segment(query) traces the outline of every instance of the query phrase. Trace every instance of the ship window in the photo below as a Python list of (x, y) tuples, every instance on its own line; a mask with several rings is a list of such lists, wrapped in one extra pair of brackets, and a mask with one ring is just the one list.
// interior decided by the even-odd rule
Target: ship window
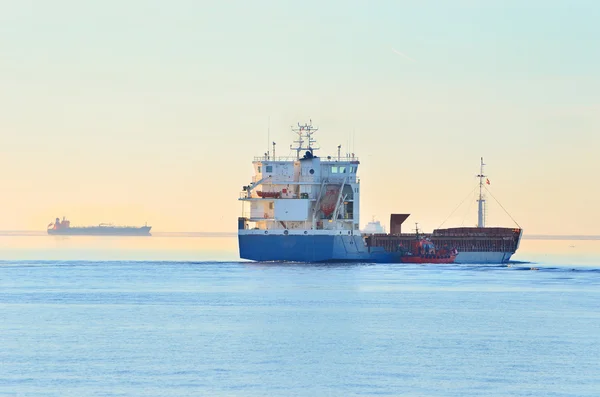
[(339, 173), (346, 173), (346, 167), (339, 167)]
[(351, 166), (350, 168), (349, 166), (349, 173), (354, 173), (355, 172), (355, 168)]
[(258, 166), (257, 169), (258, 173), (261, 173), (261, 166)]
[(336, 166), (332, 166), (331, 168), (331, 172), (334, 173), (338, 173), (338, 167)]
[(272, 171), (272, 167), (271, 165), (267, 165), (266, 168), (266, 173), (271, 173)]
[(273, 209), (274, 208), (274, 204), (275, 203), (271, 202), (269, 204), (269, 209)]

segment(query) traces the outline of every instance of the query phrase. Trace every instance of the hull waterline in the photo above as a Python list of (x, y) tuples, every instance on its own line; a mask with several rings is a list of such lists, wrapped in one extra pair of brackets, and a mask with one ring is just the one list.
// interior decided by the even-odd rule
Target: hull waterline
[(151, 227), (129, 228), (124, 228), (90, 227), (88, 228), (71, 228), (55, 230), (53, 229), (48, 229), (48, 234), (51, 235), (74, 236), (80, 235), (85, 236), (85, 235), (90, 236), (151, 236), (150, 231)]

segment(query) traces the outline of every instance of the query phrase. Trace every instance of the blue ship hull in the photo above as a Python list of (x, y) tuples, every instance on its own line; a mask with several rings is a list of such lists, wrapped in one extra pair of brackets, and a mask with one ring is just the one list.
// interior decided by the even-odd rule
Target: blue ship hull
[(361, 262), (384, 263), (395, 263), (400, 262), (399, 253), (386, 252), (382, 247), (374, 247), (370, 249), (366, 247), (361, 236), (351, 235), (278, 235), (239, 234), (238, 238), (240, 257), (247, 260), (262, 261), (317, 262)]

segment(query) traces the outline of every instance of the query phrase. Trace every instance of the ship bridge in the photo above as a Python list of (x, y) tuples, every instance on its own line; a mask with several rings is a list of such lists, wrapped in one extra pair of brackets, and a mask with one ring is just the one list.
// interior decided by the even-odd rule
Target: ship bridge
[(295, 147), (289, 147), (296, 152), (295, 156), (279, 157), (275, 156), (276, 147), (274, 142), (272, 155), (268, 152), (263, 156), (254, 158), (253, 165), (254, 173), (249, 184), (244, 187), (239, 199), (245, 203), (240, 228), (260, 230), (282, 229), (289, 230), (341, 230), (354, 232), (359, 230), (359, 180), (357, 176), (359, 161), (354, 154), (341, 155), (341, 144), (338, 148), (337, 156), (320, 157), (316, 153), (318, 149), (312, 135), (318, 130), (310, 124), (299, 125), (291, 129), (298, 135)]

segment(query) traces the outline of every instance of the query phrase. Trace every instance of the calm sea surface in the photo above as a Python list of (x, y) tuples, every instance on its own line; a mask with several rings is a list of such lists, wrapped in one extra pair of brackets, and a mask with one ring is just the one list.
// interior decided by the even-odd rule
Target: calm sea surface
[(237, 258), (236, 238), (159, 235), (148, 237), (63, 237), (8, 233), (0, 234), (0, 396), (359, 396), (379, 395), (424, 396), (600, 396), (600, 241), (524, 241), (511, 266), (441, 265), (312, 265), (304, 264), (286, 265), (243, 262)]

